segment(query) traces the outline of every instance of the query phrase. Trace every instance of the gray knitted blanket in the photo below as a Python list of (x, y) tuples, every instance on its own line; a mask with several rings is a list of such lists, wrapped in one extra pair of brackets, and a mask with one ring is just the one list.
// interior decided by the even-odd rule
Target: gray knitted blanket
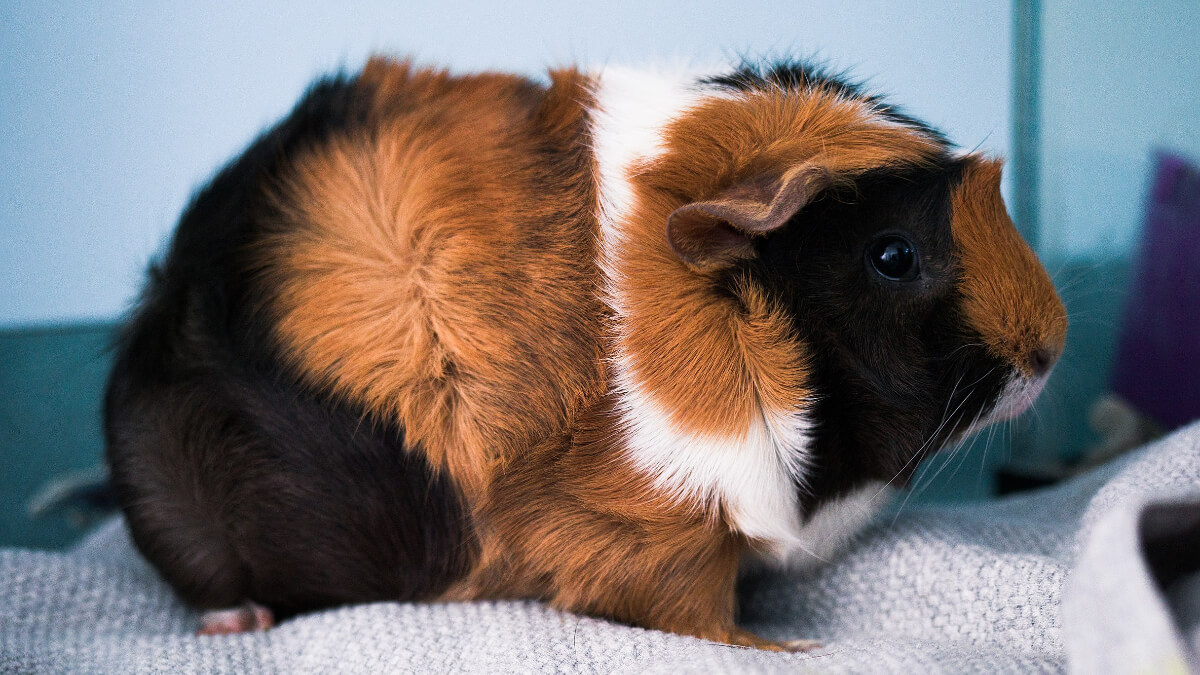
[(904, 510), (897, 519), (885, 518), (833, 565), (803, 574), (772, 573), (747, 582), (743, 598), (743, 624), (773, 638), (820, 638), (825, 648), (806, 654), (774, 654), (719, 645), (558, 612), (532, 602), (487, 602), (441, 605), (386, 603), (342, 608), (299, 617), (262, 634), (196, 637), (197, 619), (134, 553), (121, 522), (113, 520), (69, 553), (0, 550), (0, 672), (302, 673), (307, 672), (821, 672), (1038, 672), (1042, 671), (1183, 673), (1197, 668), (1200, 639), (1200, 432), (1199, 423), (1086, 476), (1051, 490), (981, 505)]

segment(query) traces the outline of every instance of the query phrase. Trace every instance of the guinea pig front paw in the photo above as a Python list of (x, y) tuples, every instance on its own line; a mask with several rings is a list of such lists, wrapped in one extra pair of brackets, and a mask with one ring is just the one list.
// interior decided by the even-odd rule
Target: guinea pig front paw
[(274, 616), (270, 609), (249, 601), (240, 606), (221, 610), (212, 610), (204, 612), (201, 617), (201, 626), (196, 635), (224, 635), (268, 630), (275, 625)]
[(781, 643), (784, 647), (786, 651), (793, 652), (807, 652), (823, 648), (823, 644), (819, 640), (803, 639), (796, 639), (785, 641)]

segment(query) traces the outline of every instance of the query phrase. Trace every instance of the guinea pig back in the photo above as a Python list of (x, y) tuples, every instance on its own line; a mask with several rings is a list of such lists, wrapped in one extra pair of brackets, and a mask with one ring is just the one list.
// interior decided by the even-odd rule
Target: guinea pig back
[(553, 71), (545, 84), (503, 74), (457, 76), (380, 58), (353, 77), (331, 77), (314, 86), (290, 115), (218, 174), (191, 202), (120, 338), (106, 402), (107, 457), (136, 545), (186, 600), (204, 609), (256, 602), (284, 615), (353, 601), (537, 598), (563, 609), (734, 644), (784, 649), (736, 627), (734, 583), (747, 554), (797, 566), (827, 561), (871, 516), (890, 486), (907, 483), (920, 458), (1031, 405), (1064, 346), (1066, 316), (1046, 272), (1016, 232), (1000, 198), (998, 161), (956, 152), (940, 133), (853, 85), (798, 63), (751, 65), (710, 77), (623, 70)]

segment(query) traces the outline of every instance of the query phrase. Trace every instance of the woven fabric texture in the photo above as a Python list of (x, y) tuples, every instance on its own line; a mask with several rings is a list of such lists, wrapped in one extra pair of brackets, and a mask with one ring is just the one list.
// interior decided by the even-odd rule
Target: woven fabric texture
[[(709, 643), (555, 611), (533, 602), (484, 602), (441, 605), (386, 603), (342, 608), (298, 617), (264, 633), (195, 637), (198, 619), (134, 552), (121, 520), (110, 521), (70, 552), (0, 550), (0, 672), (95, 673), (515, 672), (547, 673), (882, 672), (1186, 672), (1197, 667), (1198, 619), (1200, 572), (1192, 568), (1165, 587), (1143, 553), (1143, 516), (1152, 504), (1180, 504), (1181, 519), (1200, 518), (1200, 427), (1199, 423), (1060, 487), (1015, 498), (969, 506), (908, 508), (870, 528), (841, 558), (822, 568), (804, 573), (769, 572), (745, 581), (740, 622), (766, 637), (820, 639), (825, 647), (806, 654), (776, 654)], [(1165, 541), (1187, 555), (1200, 541)]]

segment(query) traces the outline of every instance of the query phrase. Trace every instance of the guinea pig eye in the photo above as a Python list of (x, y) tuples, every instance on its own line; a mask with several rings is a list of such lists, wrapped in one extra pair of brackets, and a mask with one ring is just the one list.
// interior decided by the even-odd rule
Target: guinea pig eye
[(899, 235), (890, 234), (879, 237), (868, 248), (866, 253), (868, 261), (875, 272), (887, 279), (894, 281), (911, 281), (917, 278), (919, 271), (919, 263), (917, 251), (911, 242)]

